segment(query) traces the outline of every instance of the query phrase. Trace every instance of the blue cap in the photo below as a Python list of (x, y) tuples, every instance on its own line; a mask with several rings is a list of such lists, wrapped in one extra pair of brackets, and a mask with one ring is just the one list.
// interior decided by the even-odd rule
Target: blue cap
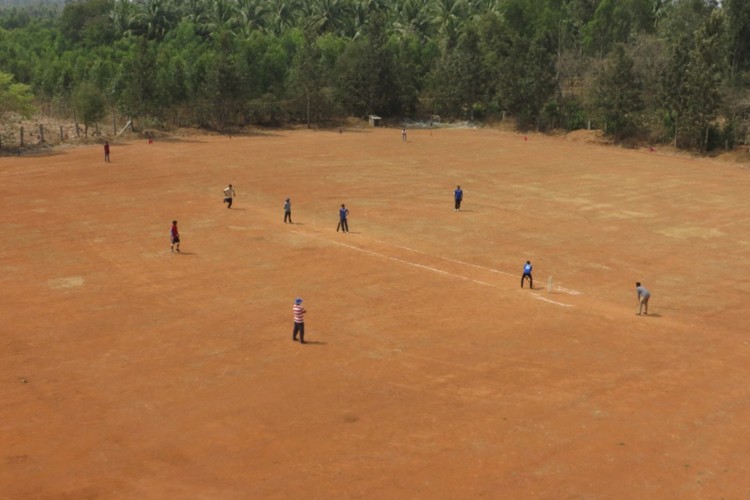
[(300, 304), (304, 301), (299, 297), (295, 299), (295, 303), (298, 304)]

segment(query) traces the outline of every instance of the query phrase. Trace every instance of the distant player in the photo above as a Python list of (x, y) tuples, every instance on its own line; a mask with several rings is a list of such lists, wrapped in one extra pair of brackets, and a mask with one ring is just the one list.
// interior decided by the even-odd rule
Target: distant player
[(454, 200), (455, 202), (454, 211), (457, 212), (460, 210), (460, 206), (463, 198), (463, 192), (460, 186), (459, 184), (454, 192)]
[(340, 220), (337, 229), (337, 233), (340, 228), (343, 233), (349, 233), (348, 223), (348, 219), (349, 211), (345, 206), (345, 204), (341, 204), (341, 208), (339, 210), (339, 216)]
[(293, 317), (294, 321), (293, 336), (293, 341), (297, 341), (297, 336), (299, 333), (299, 339), (300, 343), (304, 344), (304, 315), (307, 311), (305, 309), (302, 305), (303, 300), (301, 298), (297, 298), (293, 306)]
[(291, 203), (290, 198), (285, 199), (284, 208), (284, 223), (287, 223), (287, 219), (290, 224), (294, 224), (293, 223), (291, 219)]
[(180, 237), (179, 232), (177, 226), (177, 220), (173, 220), (170, 232), (171, 244), (171, 251), (172, 253), (176, 252), (180, 253)]
[(402, 142), (407, 142), (407, 132), (405, 128), (402, 128), (401, 135), (402, 133)]
[(108, 142), (109, 141), (105, 141), (104, 146), (104, 156), (105, 162), (110, 162), (110, 146)]
[(636, 282), (636, 286), (637, 296), (639, 304), (637, 316), (642, 314), (648, 315), (648, 304), (651, 294), (646, 288), (641, 285), (641, 282)]
[(235, 197), (236, 193), (232, 186), (232, 184), (229, 184), (228, 187), (223, 190), (225, 196), (223, 201), (227, 204), (227, 209), (231, 208), (233, 201), (233, 197)]
[(532, 266), (531, 262), (527, 260), (525, 266), (524, 264), (523, 272), (521, 280), (521, 288), (523, 288), (525, 279), (528, 279), (530, 284), (530, 289), (533, 289)]

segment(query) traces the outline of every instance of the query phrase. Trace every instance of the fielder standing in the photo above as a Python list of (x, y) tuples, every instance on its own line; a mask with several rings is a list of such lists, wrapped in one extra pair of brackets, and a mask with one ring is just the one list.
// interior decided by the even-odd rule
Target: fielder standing
[(177, 220), (173, 220), (172, 225), (170, 230), (171, 244), (171, 251), (172, 253), (176, 252), (180, 253), (180, 237), (179, 232), (177, 226)]
[(459, 184), (454, 192), (454, 198), (455, 204), (454, 211), (457, 212), (460, 210), (460, 206), (463, 198), (463, 192), (460, 186)]
[(284, 208), (284, 223), (287, 223), (287, 219), (290, 224), (294, 224), (293, 223), (291, 219), (291, 203), (290, 198), (285, 199)]
[(343, 233), (349, 233), (348, 223), (348, 219), (349, 211), (345, 206), (345, 204), (341, 204), (341, 208), (339, 210), (339, 216), (340, 220), (337, 229), (337, 233), (340, 228)]
[(294, 328), (293, 331), (293, 341), (297, 341), (297, 336), (299, 333), (299, 339), (300, 343), (304, 344), (304, 315), (307, 311), (305, 309), (302, 305), (303, 300), (300, 298), (296, 298), (293, 307)]

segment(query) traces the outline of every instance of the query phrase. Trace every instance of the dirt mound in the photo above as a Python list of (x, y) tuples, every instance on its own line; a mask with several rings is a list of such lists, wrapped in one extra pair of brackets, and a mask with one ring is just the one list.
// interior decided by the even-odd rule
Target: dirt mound
[(723, 152), (715, 157), (717, 159), (723, 161), (735, 163), (750, 164), (750, 148), (747, 146), (738, 146), (732, 150)]
[(608, 139), (601, 130), (589, 130), (581, 129), (569, 132), (562, 137), (567, 140), (575, 142), (579, 142), (599, 144), (611, 144), (611, 140)]

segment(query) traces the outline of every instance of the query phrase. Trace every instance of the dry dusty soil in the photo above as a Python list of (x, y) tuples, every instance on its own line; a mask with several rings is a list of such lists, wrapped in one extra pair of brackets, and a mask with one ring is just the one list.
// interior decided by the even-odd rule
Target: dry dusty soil
[[(111, 164), (104, 163), (101, 145), (54, 150), (45, 156), (0, 158), (0, 498), (246, 499), (251, 498), (536, 498), (741, 499), (750, 497), (750, 210), (750, 171), (740, 165), (567, 141), (561, 138), (467, 129), (411, 130), (405, 144), (396, 129), (275, 132), (239, 137), (196, 136), (170, 141), (113, 143)], [(292, 301), (299, 296), (306, 307), (307, 345), (292, 341)], [(636, 316), (636, 280), (652, 291), (649, 316)], [(168, 232), (174, 218), (182, 231), (182, 254), (170, 254)], [(335, 232), (340, 203), (350, 208), (350, 234)], [(519, 287), (524, 261), (534, 263), (535, 290)], [(233, 183), (238, 194), (231, 211), (222, 202), (222, 188)], [(466, 194), (461, 212), (453, 211), (453, 191), (459, 183)], [(291, 197), (294, 224), (283, 224), (284, 198)]]

